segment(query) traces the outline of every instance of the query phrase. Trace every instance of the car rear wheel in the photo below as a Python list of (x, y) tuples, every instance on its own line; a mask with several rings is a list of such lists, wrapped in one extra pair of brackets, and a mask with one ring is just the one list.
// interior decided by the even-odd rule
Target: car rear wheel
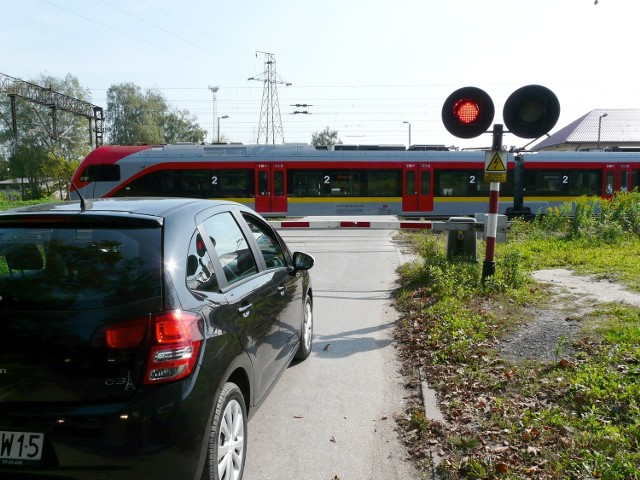
[(298, 360), (304, 360), (310, 355), (312, 347), (313, 327), (313, 311), (311, 298), (307, 295), (303, 311), (303, 315), (300, 338), (300, 343), (297, 351), (294, 357)]
[(213, 420), (211, 427), (207, 460), (203, 474), (203, 479), (216, 480), (241, 480), (243, 473), (246, 454), (247, 422), (246, 408), (243, 396), (238, 386), (232, 383), (225, 383), (217, 402)]

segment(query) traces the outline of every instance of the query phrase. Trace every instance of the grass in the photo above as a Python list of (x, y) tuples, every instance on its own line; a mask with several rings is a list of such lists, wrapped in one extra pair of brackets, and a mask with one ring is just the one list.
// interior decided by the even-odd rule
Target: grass
[[(445, 260), (444, 236), (421, 234), (410, 237), (419, 261), (400, 267), (401, 286), (395, 301), (403, 314), (396, 333), (402, 355), (410, 369), (418, 362), (438, 393), (440, 406), (448, 421), (445, 427), (418, 415), (420, 405), (413, 405), (407, 414), (407, 429), (411, 431), (412, 452), (436, 448), (443, 458), (437, 469), (440, 478), (449, 479), (535, 479), (640, 479), (640, 310), (619, 304), (602, 305), (581, 321), (582, 335), (572, 346), (576, 353), (570, 361), (563, 356), (568, 340), (563, 336), (555, 347), (556, 360), (549, 362), (532, 361), (510, 362), (500, 357), (495, 347), (503, 336), (525, 320), (525, 307), (544, 303), (546, 292), (531, 281), (528, 270), (563, 267), (617, 281), (640, 291), (640, 195), (636, 192), (620, 195), (610, 201), (587, 199), (552, 210), (532, 223), (513, 222), (508, 242), (497, 246), (495, 276), (482, 283), (480, 264)], [(432, 468), (425, 453), (424, 470)]]

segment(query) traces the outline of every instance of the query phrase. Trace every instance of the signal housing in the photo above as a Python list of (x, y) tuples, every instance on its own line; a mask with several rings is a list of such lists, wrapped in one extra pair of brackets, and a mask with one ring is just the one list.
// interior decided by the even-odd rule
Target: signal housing
[(509, 132), (523, 138), (537, 138), (547, 133), (555, 126), (560, 114), (560, 104), (556, 95), (548, 88), (538, 85), (529, 85), (520, 88), (512, 93), (505, 103), (503, 111), (503, 119)]
[(495, 112), (493, 101), (486, 92), (476, 87), (463, 87), (453, 92), (445, 101), (442, 110), (442, 120), (444, 125), (449, 132), (455, 136), (462, 138), (472, 138), (486, 132), (492, 123)]

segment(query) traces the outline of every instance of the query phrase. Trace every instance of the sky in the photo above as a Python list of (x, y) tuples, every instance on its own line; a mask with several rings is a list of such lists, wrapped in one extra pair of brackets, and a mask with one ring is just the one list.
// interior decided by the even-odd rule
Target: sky
[[(442, 105), (451, 92), (466, 85), (481, 88), (492, 97), (496, 112), (493, 123), (502, 123), (502, 107), (512, 91), (529, 84), (544, 85), (558, 95), (562, 114), (551, 134), (594, 109), (640, 108), (640, 67), (638, 61), (640, 2), (634, 0), (443, 0), (57, 0), (0, 0), (3, 27), (0, 31), (0, 73), (27, 81), (46, 75), (62, 78), (72, 74), (91, 94), (91, 103), (105, 108), (108, 87), (128, 82), (161, 92), (173, 109), (188, 110), (208, 133), (206, 141), (217, 140), (217, 133), (232, 142), (256, 143), (265, 82), (248, 78), (264, 78), (266, 53), (275, 58), (276, 88), (285, 143), (310, 143), (312, 135), (325, 129), (335, 130), (344, 144), (408, 144), (410, 131), (412, 144), (436, 144), (466, 148), (491, 146), (491, 134), (463, 140), (449, 134), (441, 122)], [(505, 133), (504, 145), (521, 147), (532, 141)], [(218, 87), (215, 99), (209, 87)]]

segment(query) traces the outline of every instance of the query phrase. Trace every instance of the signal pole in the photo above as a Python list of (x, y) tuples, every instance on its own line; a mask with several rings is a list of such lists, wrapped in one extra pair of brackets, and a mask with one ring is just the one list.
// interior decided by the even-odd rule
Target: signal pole
[(258, 144), (263, 137), (265, 145), (271, 142), (275, 146), (276, 140), (276, 135), (280, 137), (284, 144), (284, 135), (281, 118), (277, 89), (277, 84), (292, 85), (279, 77), (276, 72), (276, 63), (274, 54), (265, 52), (255, 52), (265, 54), (265, 70), (259, 75), (253, 77), (249, 77), (248, 80), (263, 81), (264, 85), (261, 109), (260, 113), (257, 140)]
[[(499, 206), (499, 200), (500, 182), (490, 181), (490, 194), (487, 220), (485, 228), (486, 236), (486, 252), (482, 272), (482, 283), (488, 278), (495, 275), (495, 260), (494, 262)], [(493, 130), (493, 139), (491, 151), (494, 155), (502, 151), (503, 124), (495, 124)]]

